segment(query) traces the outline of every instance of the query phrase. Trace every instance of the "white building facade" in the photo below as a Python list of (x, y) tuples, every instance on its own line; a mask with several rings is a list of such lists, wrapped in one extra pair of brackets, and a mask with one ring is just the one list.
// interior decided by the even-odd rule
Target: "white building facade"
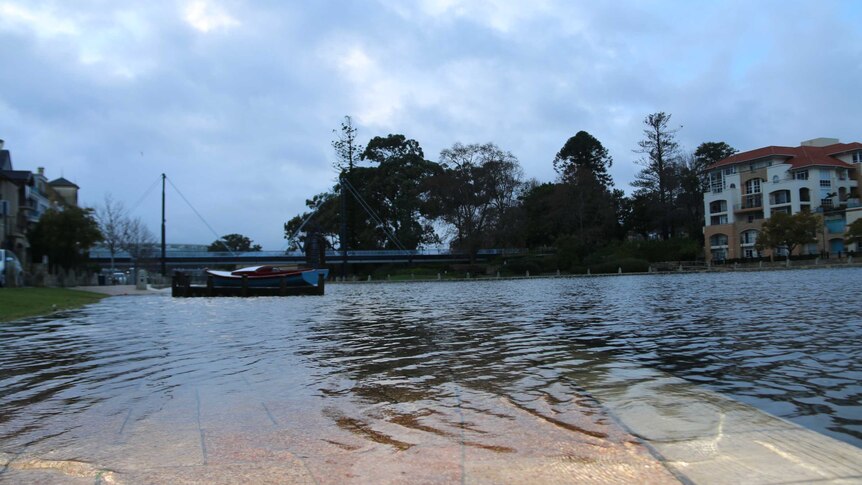
[(823, 232), (816, 242), (795, 250), (796, 254), (844, 253), (861, 250), (853, 245), (845, 248), (844, 237), (847, 224), (858, 217), (860, 206), (859, 188), (862, 183), (862, 143), (843, 143), (831, 138), (820, 138), (804, 142), (798, 147), (771, 146), (737, 154), (712, 165), (708, 171), (709, 187), (704, 197), (705, 223), (705, 251), (708, 261), (762, 257), (754, 246), (763, 222), (778, 211), (793, 214), (803, 211), (818, 213), (824, 218)]

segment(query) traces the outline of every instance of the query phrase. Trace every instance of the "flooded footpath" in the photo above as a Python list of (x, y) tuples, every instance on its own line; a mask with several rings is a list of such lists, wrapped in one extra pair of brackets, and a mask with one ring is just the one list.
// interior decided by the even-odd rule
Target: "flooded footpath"
[(844, 269), (734, 274), (687, 274), (538, 280), (346, 285), (331, 285), (324, 297), (175, 299), (162, 295), (118, 296), (67, 314), (0, 324), (0, 483), (717, 483), (858, 482), (862, 480), (862, 314), (857, 294), (862, 269)]

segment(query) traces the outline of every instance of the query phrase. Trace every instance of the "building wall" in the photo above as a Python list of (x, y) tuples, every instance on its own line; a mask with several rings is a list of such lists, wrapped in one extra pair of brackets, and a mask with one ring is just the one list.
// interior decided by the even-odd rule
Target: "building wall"
[[(711, 175), (710, 186), (704, 197), (705, 226), (704, 231), (706, 259), (715, 259), (723, 249), (725, 258), (732, 259), (745, 257), (741, 238), (744, 232), (750, 230), (760, 231), (764, 220), (769, 219), (776, 210), (789, 210), (792, 215), (806, 209), (823, 214), (825, 221), (824, 228), (816, 247), (802, 247), (794, 249), (794, 254), (806, 254), (813, 250), (835, 252), (844, 246), (837, 241), (843, 237), (844, 229), (849, 222), (842, 209), (849, 209), (859, 205), (858, 192), (862, 179), (862, 164), (855, 164), (854, 169), (826, 166), (812, 166), (795, 170), (781, 158), (759, 160), (755, 163), (742, 163), (735, 166), (721, 168), (722, 184), (716, 184), (716, 175)], [(712, 237), (718, 234), (726, 235), (728, 239), (726, 248), (713, 247)], [(755, 179), (760, 181), (760, 194), (747, 193), (747, 183)], [(711, 211), (713, 202), (725, 201), (726, 211)], [(801, 170), (807, 170), (808, 179), (798, 179), (795, 174)], [(853, 154), (846, 154), (840, 160), (850, 162)], [(808, 200), (802, 200), (803, 190), (807, 190)], [(769, 255), (772, 251), (766, 251), (764, 255)]]

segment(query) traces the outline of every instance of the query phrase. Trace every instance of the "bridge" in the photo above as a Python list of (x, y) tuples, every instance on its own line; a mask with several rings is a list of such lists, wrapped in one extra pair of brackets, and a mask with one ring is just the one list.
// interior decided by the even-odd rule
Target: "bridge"
[[(300, 251), (264, 251), (244, 252), (166, 251), (165, 263), (169, 269), (210, 267), (220, 265), (254, 266), (259, 265), (286, 265), (301, 264), (305, 262), (305, 254)], [(347, 264), (353, 265), (357, 264), (458, 263), (466, 263), (471, 260), (466, 252), (438, 248), (411, 250), (357, 250), (347, 251)], [(484, 249), (477, 252), (475, 261), (482, 262), (497, 257), (525, 254), (526, 249)], [(105, 249), (94, 249), (89, 252), (89, 261), (104, 268), (109, 267), (111, 263), (110, 252)], [(128, 252), (116, 252), (114, 258), (114, 266), (123, 269), (134, 266), (135, 262)], [(337, 265), (343, 263), (343, 252), (329, 249), (326, 253), (326, 262), (331, 265)], [(158, 252), (155, 248), (149, 256), (141, 259), (144, 264), (160, 263)]]

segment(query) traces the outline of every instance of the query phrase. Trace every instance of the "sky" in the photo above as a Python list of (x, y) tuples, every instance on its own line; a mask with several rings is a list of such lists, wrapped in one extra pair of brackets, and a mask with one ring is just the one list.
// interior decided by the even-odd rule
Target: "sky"
[(0, 0), (0, 132), (17, 170), (44, 167), (49, 180), (62, 176), (80, 185), (80, 203), (92, 207), (102, 204), (107, 194), (122, 202), (158, 235), (160, 223), (159, 174), (167, 173), (167, 242), (208, 244), (224, 233), (242, 233), (269, 250), (284, 249), (283, 223), (305, 209), (305, 200), (334, 186), (332, 139), (345, 114), (352, 116), (361, 143), (396, 132), (418, 141), (430, 161), (455, 143), (494, 143), (518, 157), (526, 177), (545, 182), (554, 180), (553, 158), (569, 137), (584, 129), (602, 142), (613, 157), (612, 175), (617, 187), (630, 193), (640, 154), (632, 152), (643, 137), (645, 115), (661, 111), (671, 114), (678, 142), (688, 152), (707, 141), (724, 141), (741, 151), (772, 145), (792, 146), (819, 136), (862, 142), (862, 1), (707, 1), (447, 0), (374, 1), (192, 0), (126, 1), (103, 0)]

